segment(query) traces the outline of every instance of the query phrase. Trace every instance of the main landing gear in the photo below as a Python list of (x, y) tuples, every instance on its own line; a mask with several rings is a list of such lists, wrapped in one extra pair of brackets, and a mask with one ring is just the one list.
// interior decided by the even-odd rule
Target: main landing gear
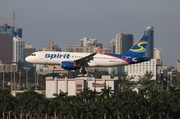
[(86, 71), (84, 67), (83, 67), (81, 71), (82, 74), (86, 74)]

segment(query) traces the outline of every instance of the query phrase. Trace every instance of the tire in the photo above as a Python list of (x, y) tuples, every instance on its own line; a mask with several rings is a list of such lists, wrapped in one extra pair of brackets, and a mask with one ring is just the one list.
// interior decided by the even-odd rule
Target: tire
[(86, 71), (85, 70), (81, 70), (82, 75), (83, 74), (86, 74)]

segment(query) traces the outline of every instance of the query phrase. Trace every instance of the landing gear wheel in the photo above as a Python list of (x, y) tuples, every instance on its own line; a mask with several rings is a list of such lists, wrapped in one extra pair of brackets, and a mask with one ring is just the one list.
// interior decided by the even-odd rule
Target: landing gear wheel
[(44, 65), (41, 64), (39, 70), (41, 71), (39, 72), (43, 72)]
[(82, 75), (83, 74), (86, 74), (86, 71), (85, 70), (81, 70)]
[(52, 68), (57, 69), (57, 67), (55, 66)]

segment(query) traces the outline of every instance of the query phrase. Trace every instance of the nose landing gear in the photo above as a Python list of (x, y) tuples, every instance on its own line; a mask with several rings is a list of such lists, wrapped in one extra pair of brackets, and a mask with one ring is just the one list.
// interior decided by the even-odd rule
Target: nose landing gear
[(39, 68), (40, 72), (43, 72), (43, 69), (44, 65), (40, 65), (40, 70)]

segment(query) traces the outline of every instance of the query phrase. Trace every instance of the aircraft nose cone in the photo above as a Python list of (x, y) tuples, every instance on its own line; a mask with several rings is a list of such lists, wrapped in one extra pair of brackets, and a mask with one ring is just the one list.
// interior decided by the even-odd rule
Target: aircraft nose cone
[(25, 60), (26, 62), (30, 62), (30, 57), (26, 57)]

